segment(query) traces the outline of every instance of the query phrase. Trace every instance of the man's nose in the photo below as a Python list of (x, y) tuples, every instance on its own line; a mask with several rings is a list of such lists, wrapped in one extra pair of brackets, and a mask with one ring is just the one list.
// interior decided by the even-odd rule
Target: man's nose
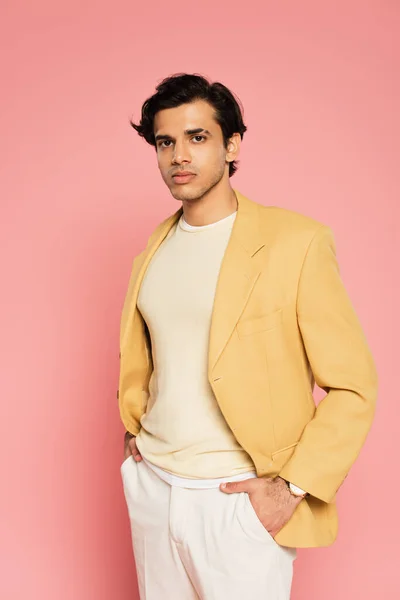
[(173, 163), (178, 164), (180, 164), (184, 162), (190, 162), (191, 158), (188, 146), (184, 143), (180, 143), (176, 142), (172, 158)]

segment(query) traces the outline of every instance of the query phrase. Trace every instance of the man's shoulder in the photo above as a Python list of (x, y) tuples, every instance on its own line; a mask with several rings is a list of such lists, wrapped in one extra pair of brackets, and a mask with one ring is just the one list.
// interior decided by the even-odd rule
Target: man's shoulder
[(158, 236), (160, 234), (164, 227), (167, 227), (167, 225), (172, 224), (173, 221), (176, 220), (176, 213), (172, 213), (160, 222), (154, 226), (152, 230), (148, 233), (145, 246), (138, 256), (136, 256), (135, 259), (144, 254), (147, 250), (147, 249)]
[(287, 208), (276, 206), (268, 206), (257, 203), (258, 207), (257, 214), (262, 238), (268, 243), (277, 243), (286, 247), (290, 247), (294, 252), (305, 253), (317, 233), (332, 233), (330, 228), (327, 224), (307, 215)]
[(174, 212), (174, 213), (170, 214), (159, 223), (156, 226), (152, 231), (149, 236), (148, 240), (147, 245), (152, 242), (154, 238), (158, 236), (158, 235), (164, 227), (171, 225), (174, 221), (177, 221), (179, 215), (182, 211), (182, 209), (178, 209), (180, 210)]
[(270, 227), (281, 232), (287, 231), (295, 233), (298, 232), (310, 233), (312, 234), (322, 227), (326, 227), (326, 224), (310, 216), (304, 214), (284, 207), (274, 206), (267, 206), (257, 203), (259, 208), (259, 216), (262, 227)]

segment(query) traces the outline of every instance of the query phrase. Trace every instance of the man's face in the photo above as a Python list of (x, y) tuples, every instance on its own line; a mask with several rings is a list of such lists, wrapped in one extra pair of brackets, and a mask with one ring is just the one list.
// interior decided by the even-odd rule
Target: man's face
[[(158, 164), (162, 177), (174, 198), (188, 201), (200, 198), (224, 178), (229, 179), (229, 164), (226, 160), (228, 150), (224, 147), (222, 131), (214, 116), (214, 108), (201, 99), (192, 103), (184, 104), (174, 108), (161, 110), (155, 115), (154, 126)], [(189, 171), (192, 175), (179, 178), (174, 175)]]

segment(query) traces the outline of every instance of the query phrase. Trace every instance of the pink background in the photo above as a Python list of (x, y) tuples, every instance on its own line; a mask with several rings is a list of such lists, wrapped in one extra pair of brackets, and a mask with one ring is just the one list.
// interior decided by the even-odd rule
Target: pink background
[(335, 232), (342, 275), (370, 342), (380, 374), (380, 396), (375, 422), (359, 458), (339, 495), (340, 531), (335, 545), (325, 549), (299, 550), (292, 595), (294, 600), (394, 599), (399, 597), (399, 411), (398, 384), (399, 228), (399, 5), (397, 1), (277, 2), (234, 4), (153, 2), (53, 2), (3, 2), (2, 28), (1, 159), (1, 410), (1, 558), (0, 597), (5, 600), (135, 600), (137, 592), (128, 521), (120, 478), (123, 430), (117, 407), (119, 318), (133, 257), (141, 250), (155, 225), (179, 207), (158, 175), (154, 151), (129, 127), (129, 117), (139, 118), (141, 104), (163, 77), (179, 71), (200, 72), (231, 87), (244, 103), (247, 131), (242, 149), (240, 169), (231, 184), (253, 200), (296, 210), (328, 223)]

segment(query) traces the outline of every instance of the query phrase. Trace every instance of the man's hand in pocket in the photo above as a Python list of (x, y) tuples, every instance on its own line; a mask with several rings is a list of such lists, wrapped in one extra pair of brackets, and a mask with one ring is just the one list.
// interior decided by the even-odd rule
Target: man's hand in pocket
[(135, 461), (138, 462), (142, 460), (142, 457), (136, 445), (136, 437), (126, 431), (125, 438), (125, 442), (124, 453), (125, 459), (132, 455)]

